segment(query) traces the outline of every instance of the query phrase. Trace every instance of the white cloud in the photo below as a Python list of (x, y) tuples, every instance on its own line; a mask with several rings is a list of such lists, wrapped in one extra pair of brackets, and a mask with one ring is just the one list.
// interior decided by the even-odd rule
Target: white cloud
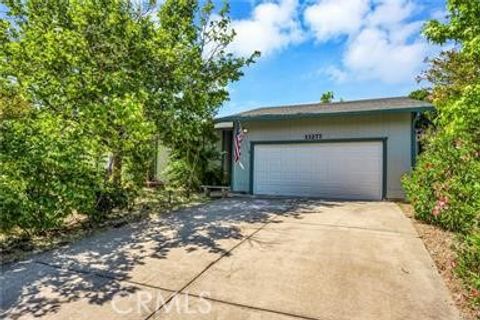
[(343, 61), (343, 72), (350, 74), (353, 78), (368, 79), (377, 79), (389, 83), (397, 83), (413, 80), (423, 62), (423, 59), (426, 54), (426, 44), (421, 41), (416, 41), (408, 44), (398, 40), (408, 34), (402, 30), (398, 31), (404, 35), (400, 36), (396, 36), (387, 31), (377, 28), (365, 28), (357, 35), (352, 40), (344, 54)]
[(362, 21), (369, 8), (369, 0), (319, 0), (316, 4), (309, 6), (305, 9), (304, 15), (305, 23), (313, 32), (317, 41), (326, 41), (331, 39), (340, 35), (349, 34), (353, 33), (361, 27), (363, 21)]
[(408, 0), (375, 0), (373, 4), (375, 8), (371, 12), (367, 17), (367, 24), (378, 26), (392, 26), (402, 22), (406, 19), (409, 18), (415, 9), (414, 3)]
[(256, 50), (261, 51), (262, 55), (265, 56), (282, 49), (289, 45), (301, 42), (304, 38), (300, 22), (298, 18), (298, 0), (282, 0), (278, 2), (264, 2), (259, 4), (255, 7), (251, 16), (249, 19), (233, 20), (231, 25), (237, 34), (229, 49), (236, 54), (244, 56), (252, 54)]
[(305, 19), (317, 41), (324, 42), (342, 35), (348, 38), (340, 66), (334, 66), (325, 69), (325, 74), (335, 81), (342, 82), (348, 79), (376, 79), (389, 83), (399, 83), (413, 80), (420, 70), (428, 49), (426, 41), (421, 38), (419, 34), (423, 21), (410, 21), (417, 7), (411, 0), (320, 0), (305, 10)]
[(403, 83), (412, 81), (422, 68), (424, 59), (431, 48), (419, 34), (423, 21), (414, 17), (423, 8), (414, 0), (312, 0), (300, 6), (298, 0), (263, 0), (252, 2), (252, 12), (250, 17), (232, 21), (232, 26), (238, 35), (228, 49), (238, 55), (246, 56), (257, 50), (261, 51), (263, 56), (267, 56), (293, 45), (312, 39), (327, 46), (327, 42), (343, 36), (346, 40), (337, 64), (321, 69), (322, 72), (336, 82), (372, 79), (390, 83)]
[(320, 71), (322, 72), (320, 73), (328, 75), (330, 78), (336, 82), (340, 83), (345, 82), (348, 78), (348, 73), (344, 71), (339, 68), (332, 66), (330, 66), (326, 68)]

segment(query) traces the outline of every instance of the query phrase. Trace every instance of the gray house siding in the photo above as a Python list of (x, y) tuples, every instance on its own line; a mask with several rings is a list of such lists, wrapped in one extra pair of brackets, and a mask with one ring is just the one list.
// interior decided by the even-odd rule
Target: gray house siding
[(241, 123), (248, 131), (242, 144), (241, 164), (233, 164), (232, 190), (236, 192), (250, 192), (250, 164), (251, 146), (250, 141), (293, 141), (304, 140), (305, 134), (314, 133), (321, 133), (323, 139), (387, 138), (387, 173), (386, 198), (403, 198), (404, 194), (401, 184), (401, 177), (410, 170), (413, 154), (411, 129), (411, 113), (385, 113), (376, 115), (352, 116), (331, 116), (319, 118), (266, 121), (254, 121)]

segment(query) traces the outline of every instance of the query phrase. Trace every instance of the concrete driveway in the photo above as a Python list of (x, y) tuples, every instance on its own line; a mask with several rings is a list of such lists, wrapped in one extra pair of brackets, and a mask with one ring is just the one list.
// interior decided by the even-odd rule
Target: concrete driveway
[(395, 204), (386, 202), (336, 202), (290, 199), (236, 199), (221, 200), (163, 216), (153, 221), (148, 221), (105, 232), (60, 249), (35, 256), (30, 260), (5, 267), (1, 275), (0, 314), (9, 319), (45, 318), (50, 319), (265, 319), (458, 319), (457, 312), (442, 281), (415, 230)]

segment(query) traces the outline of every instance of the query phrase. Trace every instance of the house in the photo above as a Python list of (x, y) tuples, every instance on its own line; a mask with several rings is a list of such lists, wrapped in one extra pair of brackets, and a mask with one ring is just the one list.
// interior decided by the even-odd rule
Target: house
[[(429, 110), (433, 110), (433, 106), (425, 102), (403, 97), (396, 97), (321, 104), (317, 103), (260, 108), (216, 119), (216, 126), (222, 138), (222, 148), (225, 152), (224, 167), (225, 174), (230, 177), (232, 191), (260, 195), (275, 195), (374, 200), (404, 198), (404, 193), (400, 178), (414, 166), (418, 148), (415, 127), (419, 114)], [(232, 161), (233, 140), (238, 129), (244, 133), (239, 162)]]

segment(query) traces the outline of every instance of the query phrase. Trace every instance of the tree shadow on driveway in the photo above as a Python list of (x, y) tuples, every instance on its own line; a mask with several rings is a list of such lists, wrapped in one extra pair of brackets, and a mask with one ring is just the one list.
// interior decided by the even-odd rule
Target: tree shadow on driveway
[[(58, 312), (62, 305), (82, 299), (89, 304), (103, 305), (119, 295), (129, 294), (141, 289), (143, 285), (152, 286), (148, 281), (138, 281), (132, 275), (135, 268), (154, 266), (148, 272), (155, 270), (159, 277), (168, 277), (177, 266), (180, 273), (183, 264), (199, 265), (192, 269), (192, 274), (179, 274), (179, 287), (162, 288), (174, 291), (179, 289), (191, 279), (219, 257), (233, 254), (229, 250), (265, 223), (280, 223), (282, 217), (292, 217), (298, 219), (313, 212), (318, 213), (324, 208), (339, 205), (335, 203), (316, 200), (280, 199), (232, 198), (219, 200), (203, 205), (174, 212), (151, 219), (104, 232), (52, 251), (34, 256), (32, 260), (14, 264), (4, 267), (0, 276), (0, 315), (15, 319), (22, 317), (40, 317)], [(165, 271), (161, 270), (163, 266), (168, 266)], [(200, 255), (206, 256), (200, 259)]]

